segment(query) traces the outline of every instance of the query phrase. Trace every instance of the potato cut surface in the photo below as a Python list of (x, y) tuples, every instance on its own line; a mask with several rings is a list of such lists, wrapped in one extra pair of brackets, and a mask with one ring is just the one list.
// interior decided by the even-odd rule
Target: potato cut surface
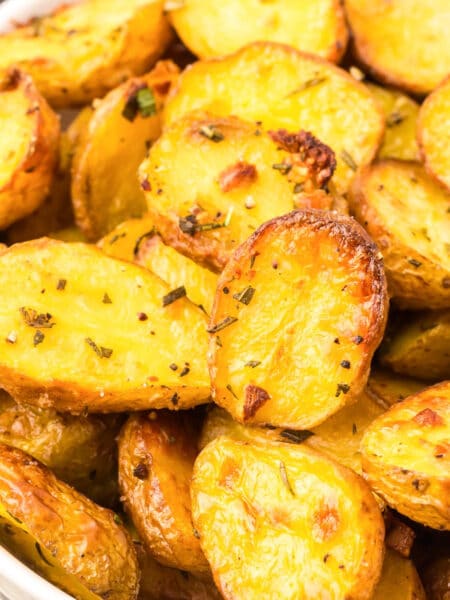
[(351, 207), (359, 222), (363, 224), (382, 252), (391, 296), (403, 308), (448, 308), (450, 304), (450, 195), (429, 177), (422, 166), (417, 163), (392, 160), (386, 160), (372, 165), (362, 172), (353, 186)]
[[(115, 412), (148, 408), (187, 408), (207, 400), (210, 391), (206, 363), (207, 339), (203, 312), (186, 300), (183, 289), (172, 290), (159, 278), (140, 267), (105, 256), (99, 249), (83, 244), (61, 242), (44, 239), (15, 245), (0, 256), (3, 295), (0, 312), (0, 336), (2, 347), (0, 370), (2, 384), (17, 400), (73, 412)], [(180, 366), (178, 373), (170, 367), (174, 363)]]
[(385, 324), (387, 295), (383, 270), (375, 247), (357, 223), (351, 218), (323, 211), (295, 211), (265, 223), (236, 251), (220, 277), (209, 327), (211, 335), (209, 363), (214, 400), (240, 422), (271, 425), (302, 429), (318, 425), (335, 412), (356, 399), (366, 384), (371, 357), (382, 336)]
[(304, 54), (281, 44), (260, 42), (252, 44), (222, 59), (199, 61), (184, 72), (165, 109), (166, 123), (173, 122), (194, 109), (202, 109), (220, 116), (234, 115), (250, 121), (261, 121), (265, 130), (274, 130), (283, 128), (295, 133), (300, 128), (309, 131), (334, 151), (337, 159), (335, 183), (339, 192), (346, 191), (358, 168), (370, 162), (376, 154), (384, 130), (383, 115), (367, 89), (342, 70), (318, 58)]
[(379, 417), (365, 432), (361, 446), (363, 471), (374, 491), (383, 497), (387, 503), (399, 512), (420, 523), (438, 529), (450, 529), (450, 501), (448, 491), (450, 483), (450, 462), (449, 458), (450, 444), (449, 426), (450, 412), (450, 382), (443, 382), (427, 389), (391, 407), (388, 412)]
[(111, 257), (131, 262), (135, 261), (138, 255), (140, 247), (145, 240), (155, 234), (156, 227), (153, 219), (147, 215), (142, 216), (144, 217), (133, 219), (129, 219), (118, 225), (104, 237), (100, 239), (97, 245), (104, 252)]
[(448, 31), (450, 27), (450, 14), (447, 0), (393, 0), (378, 2), (370, 0), (345, 0), (345, 7), (350, 27), (354, 37), (354, 46), (359, 60), (380, 80), (388, 84), (396, 86), (417, 94), (425, 94), (431, 92), (448, 73), (448, 67), (450, 60), (450, 46), (448, 42)]
[(427, 600), (422, 584), (413, 562), (411, 560), (404, 558), (397, 552), (393, 550), (387, 549), (383, 564), (382, 574), (373, 596), (373, 600)]
[(371, 370), (367, 386), (369, 393), (377, 398), (377, 400), (387, 407), (402, 401), (409, 396), (418, 392), (427, 387), (427, 383), (407, 376), (399, 375), (388, 370), (373, 366)]
[(245, 598), (249, 600), (263, 597), (288, 599), (370, 598), (381, 571), (384, 529), (381, 514), (369, 489), (357, 475), (310, 449), (267, 441), (263, 443), (243, 443), (222, 436), (210, 444), (201, 452), (195, 463), (192, 485), (192, 505), (194, 524), (200, 535), (201, 544), (211, 566), (215, 582), (225, 599)]

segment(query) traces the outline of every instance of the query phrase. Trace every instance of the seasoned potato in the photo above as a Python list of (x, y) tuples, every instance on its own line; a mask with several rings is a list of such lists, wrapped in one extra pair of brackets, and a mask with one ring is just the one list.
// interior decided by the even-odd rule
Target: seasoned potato
[(144, 240), (153, 236), (156, 230), (154, 221), (149, 215), (145, 215), (141, 218), (137, 219), (129, 219), (120, 224), (100, 240), (97, 244), (106, 254), (112, 257), (133, 262), (136, 260), (140, 247)]
[(445, 382), (424, 390), (393, 406), (376, 420), (365, 432), (361, 445), (363, 470), (367, 479), (375, 492), (384, 498), (388, 504), (404, 515), (420, 523), (438, 529), (450, 529), (450, 500), (448, 492), (450, 483), (449, 438), (450, 408), (450, 382)]
[(214, 117), (206, 113), (197, 112), (186, 116), (166, 130), (150, 151), (149, 157), (140, 168), (141, 185), (146, 191), (149, 212), (154, 218), (165, 241), (178, 250), (218, 271), (222, 270), (234, 249), (248, 237), (259, 225), (273, 217), (289, 212), (294, 207), (331, 208), (333, 197), (323, 191), (334, 171), (336, 162), (333, 151), (305, 131), (292, 133), (282, 130), (266, 133), (253, 123), (245, 122), (235, 117)]
[(79, 600), (94, 600), (100, 598), (115, 600), (134, 600), (137, 596), (139, 569), (133, 544), (126, 531), (117, 521), (117, 516), (109, 510), (100, 507), (55, 477), (52, 472), (36, 460), (20, 450), (0, 444), (0, 535), (2, 544), (26, 561), (35, 570)]
[(4, 133), (1, 137), (0, 150), (1, 165), (0, 178), (0, 229), (4, 229), (16, 221), (32, 213), (44, 200), (49, 190), (57, 160), (58, 143), (60, 130), (59, 119), (38, 91), (30, 77), (17, 69), (0, 72), (0, 101), (1, 105), (0, 124)]
[(165, 108), (165, 119), (167, 123), (175, 121), (185, 114), (195, 109), (202, 109), (219, 116), (235, 115), (249, 121), (262, 121), (263, 129), (274, 130), (282, 128), (295, 132), (301, 128), (310, 132), (335, 151), (337, 159), (337, 171), (334, 179), (338, 192), (346, 192), (358, 168), (371, 162), (375, 155), (382, 138), (384, 127), (383, 115), (368, 89), (342, 70), (320, 59), (280, 44), (265, 42), (259, 42), (245, 47), (234, 54), (221, 59), (198, 61), (183, 73)]
[(421, 152), (422, 158), (429, 173), (450, 190), (450, 158), (449, 143), (450, 121), (450, 77), (448, 77), (426, 100), (421, 107), (419, 115), (418, 128), (418, 140)]
[(450, 597), (450, 556), (445, 556), (445, 555), (427, 564), (422, 574), (428, 600), (448, 600)]
[(236, 51), (244, 45), (255, 41), (262, 40), (285, 43), (297, 49), (321, 56), (333, 62), (338, 62), (344, 53), (348, 37), (348, 33), (343, 8), (339, 0), (317, 0), (313, 4), (307, 0), (288, 0), (265, 3), (254, 0), (228, 0), (226, 4), (220, 0), (210, 0), (207, 5), (201, 0), (186, 0), (169, 12), (171, 21), (181, 39), (192, 52), (202, 58), (221, 56)]
[(359, 225), (348, 217), (324, 211), (295, 211), (265, 223), (236, 251), (220, 276), (209, 327), (211, 335), (209, 363), (213, 394), (216, 403), (227, 409), (236, 420), (252, 424), (264, 424), (301, 429), (318, 425), (339, 409), (355, 400), (364, 388), (369, 372), (371, 358), (382, 337), (387, 313), (386, 284), (382, 264), (377, 255), (377, 249)]
[(263, 597), (290, 599), (346, 598), (370, 599), (380, 574), (383, 557), (384, 524), (380, 512), (370, 490), (359, 476), (309, 448), (266, 441), (262, 443), (245, 443), (222, 437), (209, 444), (200, 454), (195, 463), (191, 490), (193, 519), (200, 536), (202, 547), (211, 566), (215, 582), (224, 598), (252, 600)]
[(197, 453), (196, 434), (191, 415), (159, 413), (154, 412), (147, 415), (143, 414), (131, 416), (123, 428), (119, 440), (119, 483), (122, 496), (127, 511), (130, 515), (138, 533), (148, 552), (161, 563), (168, 566), (199, 574), (209, 573), (209, 567), (201, 549), (197, 533), (192, 526), (190, 499), (190, 483), (193, 466)]
[(428, 177), (422, 166), (417, 163), (392, 160), (384, 160), (365, 169), (356, 180), (352, 189), (351, 206), (353, 212), (379, 247), (383, 255), (390, 294), (400, 307), (413, 309), (450, 307), (450, 195), (444, 191)]
[(380, 362), (394, 371), (398, 373), (413, 377), (418, 377), (424, 380), (439, 381), (450, 377), (450, 310), (430, 311), (408, 315), (404, 323), (391, 335), (385, 339), (380, 349)]
[(450, 61), (450, 46), (448, 42), (448, 31), (450, 27), (450, 13), (448, 9), (448, 0), (391, 0), (387, 1), (359, 0), (345, 0), (346, 13), (353, 34), (354, 48), (359, 59), (378, 79), (388, 84), (399, 87), (416, 94), (426, 94), (433, 90), (447, 74)]
[[(206, 362), (207, 344), (204, 314), (184, 297), (184, 289), (172, 290), (160, 279), (141, 267), (111, 258), (95, 247), (77, 243), (66, 243), (44, 238), (15, 245), (0, 255), (1, 292), (0, 311), (0, 338), (3, 349), (0, 360), (0, 379), (4, 388), (18, 401), (75, 413), (96, 412), (116, 412), (149, 408), (188, 408), (206, 401), (210, 393)], [(177, 372), (170, 367), (174, 362), (181, 367)]]
[(379, 582), (375, 590), (372, 600), (427, 600), (422, 584), (412, 561), (404, 558), (395, 551), (387, 549), (383, 564), (382, 574)]
[(83, 104), (103, 95), (129, 77), (145, 72), (163, 52), (170, 38), (169, 25), (163, 13), (163, 0), (130, 0), (125, 3), (121, 0), (80, 0), (82, 1), (60, 7), (48, 16), (34, 19), (27, 24), (0, 36), (0, 66), (18, 65), (32, 76), (38, 88), (51, 104), (60, 107)]
[(378, 158), (396, 158), (404, 160), (417, 160), (419, 156), (419, 152), (416, 137), (416, 127), (419, 110), (419, 104), (406, 95), (392, 88), (384, 88), (374, 84), (366, 84), (370, 90), (382, 107), (385, 115), (386, 127), (382, 144), (378, 152)]
[(20, 449), (42, 462), (52, 470), (58, 478), (70, 484), (89, 497), (103, 505), (112, 506), (117, 499), (117, 489), (116, 438), (120, 425), (120, 420), (116, 415), (104, 416), (76, 416), (58, 414), (55, 410), (17, 404), (6, 392), (0, 391), (0, 442)]
[(175, 64), (169, 60), (157, 64), (154, 70), (145, 76), (132, 78), (110, 92), (103, 99), (95, 101), (94, 110), (76, 147), (72, 163), (72, 173), (71, 194), (77, 223), (89, 240), (95, 241), (127, 218), (142, 216), (146, 206), (145, 197), (137, 179), (136, 172), (148, 149), (161, 133), (160, 113), (164, 99), (179, 72)]
[(427, 387), (426, 383), (416, 379), (404, 376), (400, 376), (385, 369), (381, 369), (376, 367), (372, 367), (367, 386), (368, 392), (373, 395), (384, 405), (388, 407), (403, 400), (409, 396), (418, 392)]

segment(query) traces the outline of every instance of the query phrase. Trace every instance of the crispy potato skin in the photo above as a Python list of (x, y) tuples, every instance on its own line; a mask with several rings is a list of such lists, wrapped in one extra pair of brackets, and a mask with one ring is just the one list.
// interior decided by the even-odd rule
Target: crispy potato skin
[(116, 523), (112, 512), (98, 506), (55, 477), (51, 471), (22, 451), (0, 444), (0, 503), (13, 519), (20, 520), (28, 532), (42, 547), (46, 549), (62, 568), (77, 579), (81, 585), (100, 597), (115, 600), (131, 600), (136, 598), (139, 579), (139, 569), (133, 544), (125, 529)]
[(372, 600), (428, 600), (418, 574), (412, 561), (403, 557), (398, 553), (390, 549), (386, 549), (382, 572), (380, 580), (375, 590)]
[[(237, 421), (253, 424), (264, 424), (301, 429), (317, 426), (342, 407), (355, 401), (365, 386), (371, 358), (383, 335), (387, 312), (386, 282), (381, 262), (377, 256), (377, 249), (361, 227), (352, 218), (325, 211), (302, 210), (293, 212), (265, 223), (236, 251), (220, 276), (209, 327), (211, 333), (209, 363), (213, 394), (216, 403), (228, 410)], [(312, 349), (305, 358), (305, 349), (308, 345)]]
[(18, 65), (32, 76), (39, 90), (52, 106), (63, 107), (86, 104), (104, 94), (133, 75), (140, 75), (150, 68), (163, 52), (171, 37), (169, 25), (163, 13), (163, 1), (131, 0), (125, 4), (120, 0), (90, 0), (61, 7), (47, 17), (38, 19), (0, 36), (0, 66)]
[(244, 443), (222, 437), (209, 444), (200, 454), (195, 463), (191, 492), (194, 523), (200, 534), (202, 547), (210, 563), (215, 581), (224, 598), (253, 600), (261, 597), (291, 599), (345, 598), (369, 599), (380, 575), (383, 557), (384, 526), (381, 514), (369, 489), (360, 477), (329, 459), (305, 447), (272, 442), (258, 443)]
[[(450, 61), (450, 51), (448, 41), (448, 30), (450, 26), (450, 19), (447, 0), (389, 0), (389, 2), (374, 2), (370, 0), (345, 0), (345, 7), (348, 21), (353, 34), (354, 50), (360, 62), (379, 80), (386, 84), (402, 88), (414, 94), (424, 95), (432, 91), (448, 73), (448, 65)], [(425, 44), (428, 52), (422, 52)]]
[[(136, 175), (137, 168), (145, 157), (149, 147), (161, 133), (160, 113), (167, 93), (178, 76), (179, 68), (170, 61), (160, 61), (148, 75), (132, 78), (110, 92), (102, 99), (95, 102), (94, 110), (88, 123), (85, 124), (85, 132), (76, 146), (71, 169), (71, 192), (76, 221), (78, 225), (90, 241), (96, 241), (127, 218), (141, 216), (145, 211), (146, 206), (145, 197)], [(150, 90), (155, 102), (154, 114), (143, 117), (139, 109), (134, 117), (124, 115), (126, 108), (141, 90), (146, 88)]]
[(417, 135), (421, 157), (428, 172), (445, 187), (450, 191), (450, 156), (448, 148), (448, 131), (450, 120), (450, 77), (447, 77), (442, 83), (425, 101), (420, 108), (417, 130)]
[[(2, 348), (0, 371), (2, 386), (18, 401), (43, 407), (80, 414), (88, 412), (115, 412), (155, 408), (189, 408), (208, 400), (210, 392), (206, 362), (207, 344), (205, 314), (183, 297), (164, 307), (162, 299), (172, 291), (162, 280), (141, 267), (107, 257), (101, 250), (85, 244), (67, 243), (43, 239), (15, 245), (0, 255), (0, 271), (4, 277), (0, 289), (4, 290), (0, 313), (0, 337)], [(182, 378), (169, 367), (174, 362), (183, 366), (187, 361), (190, 371)], [(16, 341), (7, 341), (12, 331)], [(21, 307), (28, 309), (30, 316), (25, 315)], [(196, 340), (195, 351), (192, 346), (192, 339)], [(33, 320), (33, 310), (37, 316), (37, 322)], [(45, 325), (39, 329), (39, 319)]]
[(382, 251), (391, 298), (402, 308), (416, 309), (431, 308), (437, 309), (450, 307), (450, 259), (447, 248), (450, 228), (450, 196), (429, 178), (422, 166), (417, 163), (397, 160), (383, 160), (363, 170), (354, 183), (351, 193), (351, 210)]
[(164, 116), (166, 124), (175, 122), (183, 115), (196, 109), (201, 109), (222, 117), (233, 115), (248, 121), (261, 121), (264, 130), (286, 129), (292, 132), (298, 131), (299, 125), (333, 149), (337, 158), (337, 168), (334, 180), (338, 193), (346, 192), (355, 174), (354, 169), (370, 163), (376, 154), (384, 132), (384, 120), (381, 109), (367, 88), (344, 71), (317, 57), (299, 52), (292, 48), (281, 44), (266, 42), (255, 42), (224, 58), (199, 61), (183, 72), (165, 107)]
[(372, 423), (365, 433), (361, 444), (362, 464), (365, 476), (374, 491), (383, 497), (387, 503), (401, 513), (418, 522), (436, 529), (450, 529), (450, 480), (449, 457), (450, 382), (444, 382), (426, 389), (394, 406)]
[(193, 466), (197, 453), (195, 428), (188, 415), (159, 412), (131, 416), (123, 428), (119, 440), (119, 483), (125, 506), (148, 552), (162, 564), (201, 575), (209, 573), (209, 567), (194, 531), (191, 518), (190, 493), (190, 483)]
[(0, 73), (0, 97), (2, 105), (1, 124), (5, 132), (0, 149), (2, 160), (0, 175), (0, 228), (4, 229), (16, 221), (32, 213), (44, 200), (49, 190), (57, 162), (57, 154), (60, 130), (59, 119), (35, 87), (31, 77), (16, 69), (11, 69)]
[(170, 19), (178, 34), (189, 49), (200, 58), (208, 58), (225, 55), (236, 51), (244, 45), (259, 40), (264, 40), (285, 43), (300, 50), (321, 56), (331, 62), (339, 62), (347, 46), (348, 34), (342, 3), (338, 0), (320, 0), (312, 4), (307, 1), (290, 0), (281, 2), (277, 0), (269, 5), (252, 0), (248, 1), (233, 0), (225, 5), (219, 0), (209, 2), (207, 6), (200, 0), (189, 0), (180, 8), (170, 12)]
[(406, 398), (422, 390), (427, 387), (427, 383), (419, 380), (404, 376), (400, 376), (387, 370), (372, 366), (367, 385), (367, 391), (373, 396), (375, 396), (380, 403), (387, 407), (402, 401)]
[(450, 592), (450, 556), (443, 556), (433, 560), (431, 563), (427, 564), (422, 574), (428, 600), (448, 600)]

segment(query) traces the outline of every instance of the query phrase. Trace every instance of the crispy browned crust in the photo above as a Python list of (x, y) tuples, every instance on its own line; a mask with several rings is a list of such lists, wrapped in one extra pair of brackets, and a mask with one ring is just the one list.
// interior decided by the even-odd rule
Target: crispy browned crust
[(386, 534), (385, 542), (387, 547), (393, 549), (405, 558), (409, 557), (413, 546), (416, 535), (413, 529), (403, 521), (398, 518), (389, 508), (386, 508), (383, 514), (385, 520)]
[(257, 171), (255, 166), (251, 164), (239, 161), (224, 170), (219, 176), (219, 184), (223, 192), (227, 192), (237, 188), (238, 187), (243, 187), (256, 180), (257, 176)]
[(268, 394), (266, 390), (254, 385), (247, 385), (245, 392), (245, 398), (243, 410), (243, 417), (245, 422), (255, 416), (256, 412), (270, 399), (270, 395)]

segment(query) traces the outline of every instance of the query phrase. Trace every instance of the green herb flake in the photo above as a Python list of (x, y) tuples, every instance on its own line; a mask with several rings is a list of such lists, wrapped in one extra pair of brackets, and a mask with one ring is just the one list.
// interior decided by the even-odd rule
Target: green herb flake
[(225, 139), (223, 133), (219, 130), (213, 125), (202, 125), (199, 129), (199, 133), (203, 136), (212, 141), (217, 143), (222, 141)]
[(67, 280), (65, 279), (59, 279), (57, 283), (56, 289), (59, 291), (63, 291), (65, 289), (67, 282)]
[(300, 444), (315, 434), (311, 431), (307, 430), (300, 430), (300, 431), (289, 429), (285, 429), (280, 432), (280, 436), (283, 440), (291, 443)]
[(251, 286), (248, 286), (240, 292), (233, 294), (233, 298), (239, 302), (246, 305), (249, 305), (255, 293), (255, 289)]
[(221, 321), (215, 325), (207, 329), (208, 333), (216, 333), (222, 330), (236, 322), (238, 319), (235, 317), (227, 316)]
[(408, 259), (408, 261), (410, 264), (416, 268), (419, 268), (422, 264), (423, 263), (415, 259), (411, 258), (412, 259)]
[(295, 496), (295, 493), (292, 487), (287, 474), (285, 463), (282, 461), (279, 462), (279, 467), (281, 479), (284, 485), (288, 490), (291, 494), (293, 496)]
[(199, 223), (195, 215), (188, 215), (187, 217), (183, 217), (179, 219), (179, 227), (182, 232), (188, 235), (194, 236), (198, 232), (203, 232), (218, 229), (226, 226), (225, 222), (222, 223), (218, 222), (203, 223)]
[(139, 111), (142, 118), (147, 118), (156, 114), (156, 102), (155, 97), (151, 89), (147, 87), (139, 89), (136, 96)]
[(48, 566), (53, 567), (53, 566), (46, 558), (43, 552), (42, 551), (40, 544), (37, 542), (35, 542), (35, 547), (38, 554), (42, 561), (46, 563)]
[(343, 161), (351, 170), (356, 171), (357, 171), (358, 167), (358, 166), (354, 159), (350, 153), (344, 149), (340, 152), (340, 156)]
[(281, 174), (286, 175), (289, 173), (293, 166), (285, 163), (276, 163), (272, 165), (272, 169), (280, 171)]
[(107, 304), (112, 304), (112, 301), (108, 294), (105, 291), (102, 301), (102, 303)]
[(406, 118), (407, 117), (403, 115), (397, 111), (393, 111), (386, 119), (386, 124), (388, 128), (391, 128), (396, 126), (402, 123)]
[(51, 328), (56, 324), (51, 322), (52, 316), (50, 313), (37, 313), (37, 311), (31, 308), (21, 307), (19, 310), (26, 324), (31, 327), (38, 328)]
[(114, 514), (113, 519), (116, 524), (121, 525), (123, 524), (123, 522), (121, 518), (118, 514)]
[(261, 363), (261, 361), (255, 360), (249, 360), (251, 361), (247, 361), (244, 366), (247, 367), (254, 368), (260, 365)]
[(165, 307), (186, 296), (186, 290), (184, 286), (179, 286), (181, 287), (176, 288), (164, 296), (163, 295), (162, 303), (163, 307)]
[(287, 98), (297, 94), (303, 91), (319, 85), (325, 82), (328, 79), (325, 77), (315, 77), (308, 80), (307, 80), (294, 90), (291, 92), (286, 96)]
[(230, 384), (227, 384), (226, 387), (227, 390), (232, 394), (234, 398), (238, 400), (239, 399), (235, 392)]
[(37, 330), (34, 335), (33, 340), (33, 344), (35, 347), (43, 342), (45, 335), (39, 330)]
[(335, 397), (339, 397), (341, 394), (341, 393), (345, 395), (346, 394), (350, 391), (350, 386), (347, 384), (342, 383), (338, 383), (335, 395)]
[(113, 352), (113, 350), (102, 346), (98, 346), (90, 337), (86, 338), (85, 337), (85, 342), (89, 345), (100, 358), (110, 358)]

